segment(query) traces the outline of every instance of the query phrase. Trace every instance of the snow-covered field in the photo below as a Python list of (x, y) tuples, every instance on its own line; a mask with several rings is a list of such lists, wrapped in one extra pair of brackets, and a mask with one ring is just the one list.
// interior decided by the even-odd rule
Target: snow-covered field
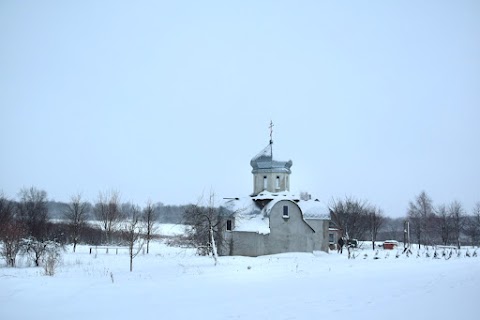
[(365, 260), (362, 252), (355, 260), (347, 259), (346, 253), (284, 254), (254, 258), (240, 257), (221, 257), (215, 267), (212, 258), (195, 256), (194, 250), (168, 247), (162, 242), (154, 242), (149, 255), (139, 255), (134, 261), (134, 271), (130, 273), (127, 253), (123, 249), (117, 255), (98, 250), (97, 254), (89, 254), (89, 246), (80, 246), (74, 254), (69, 246), (53, 277), (43, 275), (43, 269), (25, 266), (25, 261), (20, 261), (21, 267), (13, 268), (0, 267), (0, 319), (118, 319), (283, 319), (463, 319), (480, 319), (480, 257), (453, 256), (450, 260), (411, 256), (395, 258), (396, 249), (385, 259), (386, 251), (379, 251), (380, 259), (374, 260), (372, 250)]
[[(164, 223), (162, 224), (155, 224), (154, 234), (170, 237), (173, 236), (177, 236), (185, 234), (189, 230), (189, 226), (181, 224), (168, 224)], [(97, 220), (88, 220), (87, 223), (92, 226), (102, 229), (102, 222)], [(129, 223), (129, 221), (121, 221), (118, 225), (118, 229), (124, 229)], [(65, 220), (59, 219), (53, 219), (52, 222), (65, 222)]]
[(184, 235), (190, 228), (189, 226), (180, 224), (160, 224), (155, 228), (154, 232), (155, 234), (163, 236), (175, 236)]

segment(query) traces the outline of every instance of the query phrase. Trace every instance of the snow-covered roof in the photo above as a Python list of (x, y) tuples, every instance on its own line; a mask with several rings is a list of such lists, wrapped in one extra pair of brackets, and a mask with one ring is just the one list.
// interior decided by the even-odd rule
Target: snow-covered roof
[(250, 163), (252, 167), (252, 173), (265, 172), (280, 172), (291, 173), (290, 169), (293, 164), (291, 160), (287, 161), (278, 161), (273, 159), (272, 149), (273, 147), (272, 142), (264, 148), (264, 149), (253, 158)]
[(264, 200), (269, 199), (273, 200), (269, 204), (273, 205), (280, 200), (287, 200), (294, 201), (300, 208), (302, 212), (305, 219), (330, 219), (330, 212), (329, 208), (317, 199), (311, 200), (301, 200), (299, 196), (288, 191), (274, 193), (267, 191), (263, 191), (257, 195), (252, 199), (257, 200)]
[(384, 243), (397, 244), (397, 246), (399, 242), (396, 240), (385, 240)]
[[(302, 211), (304, 220), (314, 219), (327, 220), (331, 219), (328, 207), (324, 205), (318, 200), (301, 200), (295, 195), (289, 192), (273, 193), (264, 191), (253, 197), (233, 198), (225, 199), (224, 207), (234, 214), (235, 218), (235, 222), (234, 231), (255, 232), (266, 234), (270, 233), (269, 220), (271, 209), (281, 200), (291, 201), (297, 204)], [(270, 200), (263, 208), (260, 208), (259, 201)]]
[(237, 216), (235, 222), (235, 226), (234, 231), (249, 232), (256, 232), (260, 234), (270, 234), (269, 217), (262, 214), (257, 214), (255, 215), (245, 215)]
[(225, 203), (224, 201), (223, 207), (224, 207), (235, 214), (235, 216), (242, 214), (249, 213), (247, 214), (254, 213), (260, 213), (260, 209), (255, 203), (252, 199), (251, 197), (243, 197), (241, 198), (225, 198)]
[(320, 200), (314, 199), (316, 200), (300, 201), (297, 203), (301, 209), (304, 217), (304, 219), (316, 219), (329, 220), (330, 218), (330, 211), (328, 207), (319, 201)]
[(240, 198), (225, 199), (224, 207), (234, 214), (235, 218), (235, 224), (234, 231), (257, 232), (261, 234), (266, 234), (270, 233), (269, 222), (269, 218), (260, 208), (251, 197), (244, 197)]

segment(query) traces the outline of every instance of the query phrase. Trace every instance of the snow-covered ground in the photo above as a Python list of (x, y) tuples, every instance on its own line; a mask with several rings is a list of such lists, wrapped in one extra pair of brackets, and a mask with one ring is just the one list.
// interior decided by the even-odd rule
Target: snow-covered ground
[(365, 250), (368, 255), (365, 259), (363, 251), (353, 260), (335, 252), (310, 254), (302, 253), (273, 255), (254, 258), (242, 257), (221, 257), (215, 267), (212, 258), (195, 256), (194, 250), (168, 247), (162, 242), (154, 242), (149, 255), (139, 255), (134, 261), (134, 271), (130, 273), (127, 251), (121, 250), (117, 255), (100, 251), (89, 255), (89, 246), (80, 246), (74, 254), (69, 246), (54, 277), (43, 276), (43, 269), (30, 267), (21, 259), (19, 268), (0, 267), (0, 319), (117, 319), (254, 319), (454, 319), (480, 319), (480, 258), (461, 256), (454, 255), (448, 260), (414, 256), (395, 258), (396, 249), (386, 258), (386, 251), (379, 250), (379, 259), (373, 259), (373, 251)]

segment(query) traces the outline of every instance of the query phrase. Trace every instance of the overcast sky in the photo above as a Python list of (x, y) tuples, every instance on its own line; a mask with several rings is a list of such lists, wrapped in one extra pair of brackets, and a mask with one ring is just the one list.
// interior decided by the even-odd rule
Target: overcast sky
[(50, 199), (66, 202), (74, 193), (81, 192), (86, 200), (94, 201), (99, 191), (118, 190), (124, 200), (143, 205), (148, 198), (168, 204), (192, 203), (212, 190), (218, 198), (249, 195), (254, 189), (249, 160), (268, 144), (270, 120), (274, 123), (274, 153), (278, 160), (292, 160), (291, 191), (307, 191), (329, 204), (333, 198), (353, 196), (379, 206), (391, 217), (404, 216), (409, 201), (424, 189), (437, 204), (459, 200), (469, 213), (480, 196), (480, 1), (110, 1), (1, 1), (0, 9), (0, 190), (13, 199), (22, 187), (34, 186), (46, 190)]

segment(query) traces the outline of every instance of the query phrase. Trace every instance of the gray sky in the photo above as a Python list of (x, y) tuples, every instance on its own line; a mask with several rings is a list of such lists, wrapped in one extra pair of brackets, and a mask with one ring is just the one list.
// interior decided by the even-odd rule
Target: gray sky
[(270, 119), (274, 122), (274, 153), (282, 160), (293, 159), (291, 191), (307, 191), (328, 203), (331, 199), (348, 195), (368, 200), (393, 217), (405, 215), (408, 203), (423, 189), (439, 204), (459, 200), (470, 213), (475, 202), (480, 200), (480, 1), (204, 1), (1, 1), (0, 9), (0, 188), (8, 197), (15, 197), (21, 187), (33, 185), (47, 191), (50, 199), (66, 202), (73, 193), (81, 192), (87, 200), (94, 201), (99, 191), (119, 190), (123, 200), (143, 205), (148, 198), (170, 204), (196, 202), (199, 197), (213, 190), (218, 198), (249, 195), (254, 187), (249, 160), (268, 144)]

